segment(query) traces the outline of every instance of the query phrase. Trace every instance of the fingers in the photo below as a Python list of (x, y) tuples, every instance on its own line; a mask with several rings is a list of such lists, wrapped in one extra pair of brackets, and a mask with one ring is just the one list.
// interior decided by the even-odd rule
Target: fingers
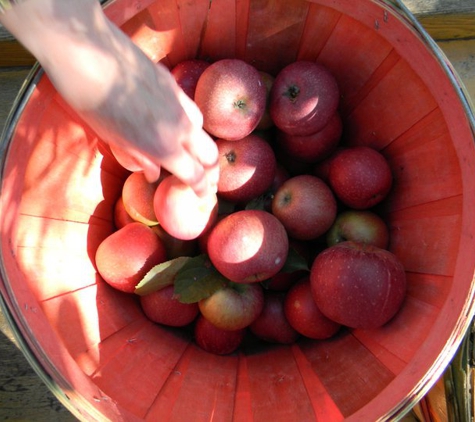
[(204, 183), (201, 179), (206, 178), (208, 187), (205, 190), (216, 192), (219, 177), (218, 156), (218, 149), (215, 142), (203, 129), (203, 119), (202, 114), (197, 105), (180, 89), (177, 96), (192, 125), (191, 133), (186, 135), (183, 140), (183, 145), (189, 155), (198, 167), (203, 169), (204, 176), (199, 169), (196, 176), (200, 184), (195, 183), (196, 189), (194, 188), (196, 192), (201, 191), (202, 186), (199, 185)]
[(134, 143), (136, 147), (141, 144), (144, 148), (136, 148), (134, 152), (128, 151), (140, 165), (149, 183), (158, 180), (161, 166), (167, 170), (193, 189), (197, 195), (202, 196), (216, 193), (219, 176), (218, 157), (218, 151), (216, 143), (203, 129), (203, 117), (198, 107), (180, 88), (176, 87), (177, 97), (182, 114), (178, 124), (171, 129), (166, 125), (157, 124), (159, 131), (156, 126), (152, 132), (142, 131), (143, 135), (147, 132), (149, 136), (144, 136), (145, 141)]
[(201, 112), (199, 108), (194, 101), (190, 99), (190, 98), (181, 88), (177, 88), (177, 97), (180, 104), (184, 110), (192, 124), (197, 127), (202, 128), (203, 124), (203, 117)]
[(176, 141), (174, 150), (165, 155), (155, 156), (145, 152), (137, 150), (127, 151), (127, 157), (128, 161), (132, 160), (135, 166), (133, 170), (142, 170), (147, 180), (152, 183), (159, 179), (162, 167), (174, 174), (181, 180), (192, 188), (198, 196), (203, 196), (217, 192), (217, 186), (219, 178), (218, 155), (217, 145), (211, 137), (201, 129), (194, 129), (191, 133), (187, 133), (184, 139)]
[(191, 155), (195, 157), (205, 168), (212, 168), (217, 166), (218, 160), (218, 149), (216, 144), (214, 140), (204, 131), (200, 129), (194, 132), (196, 133), (186, 139), (185, 146)]
[(162, 166), (179, 178), (183, 182), (192, 188), (198, 196), (205, 196), (216, 193), (217, 187), (216, 167), (209, 167), (205, 168), (195, 157), (189, 154), (186, 150), (184, 150), (178, 155), (170, 156), (162, 160)]
[(159, 178), (161, 173), (161, 169), (160, 165), (158, 165), (152, 162), (147, 159), (143, 159), (141, 164), (142, 170), (146, 179), (149, 183), (155, 183)]

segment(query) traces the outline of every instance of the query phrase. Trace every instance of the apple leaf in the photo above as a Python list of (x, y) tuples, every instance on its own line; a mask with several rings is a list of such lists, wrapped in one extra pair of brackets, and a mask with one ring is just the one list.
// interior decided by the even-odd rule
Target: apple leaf
[(271, 198), (272, 194), (268, 193), (266, 193), (253, 199), (249, 202), (246, 204), (245, 209), (248, 210), (265, 210), (265, 206), (267, 201)]
[(306, 259), (294, 248), (290, 247), (286, 261), (281, 271), (286, 273), (290, 273), (301, 270), (309, 271), (310, 270)]
[(177, 274), (184, 265), (193, 258), (187, 257), (177, 257), (177, 258), (164, 262), (153, 267), (135, 287), (135, 293), (141, 296), (157, 291), (174, 283)]
[(227, 284), (228, 280), (216, 270), (209, 260), (208, 255), (200, 255), (193, 258), (182, 267), (176, 277), (174, 285), (174, 293), (178, 300), (183, 303), (195, 303), (212, 295), (213, 293)]

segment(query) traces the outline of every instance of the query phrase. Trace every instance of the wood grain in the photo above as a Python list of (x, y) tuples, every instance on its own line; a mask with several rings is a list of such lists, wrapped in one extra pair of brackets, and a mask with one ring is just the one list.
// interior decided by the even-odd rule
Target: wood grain
[(455, 69), (463, 84), (467, 90), (472, 100), (472, 103), (475, 102), (475, 39), (471, 40), (461, 41), (449, 41), (439, 42), (438, 44)]
[(1, 94), (0, 111), (0, 134), (2, 132), (14, 101), (17, 96), (20, 89), (30, 70), (30, 67), (21, 67), (19, 68), (8, 68), (0, 70), (0, 90)]
[(1, 358), (0, 371), (0, 420), (27, 421), (38, 421), (67, 422), (77, 420), (50, 391), (29, 364), (13, 335), (12, 329), (8, 324), (4, 314), (0, 311), (0, 354)]
[[(60, 402), (46, 386), (29, 364), (21, 350), (6, 319), (4, 314), (0, 311), (0, 420), (29, 421), (38, 421), (65, 422), (77, 420)], [(21, 68), (3, 69), (0, 73), (0, 134), (3, 130), (11, 108), (19, 91), (30, 70), (29, 66)]]
[(427, 32), (436, 40), (470, 39), (475, 37), (475, 2), (472, 0), (402, 0), (410, 11), (419, 21)]
[(438, 14), (443, 15), (443, 14), (466, 13), (471, 13), (475, 12), (475, 3), (471, 0), (403, 0), (404, 4), (416, 15), (421, 16), (425, 16)]
[[(421, 23), (430, 35), (436, 40), (467, 39), (475, 38), (475, 2), (472, 0), (403, 0), (403, 2), (409, 10)], [(31, 66), (36, 62), (35, 58), (20, 44), (0, 25), (0, 68), (4, 67), (19, 66)]]
[(19, 43), (10, 35), (2, 25), (0, 25), (0, 68), (3, 68), (19, 66), (32, 66), (37, 60)]
[(34, 64), (36, 60), (24, 47), (14, 40), (5, 40), (0, 42), (0, 49), (1, 53), (0, 58), (0, 67), (4, 67), (6, 68), (10, 67), (23, 66), (30, 66)]
[(418, 19), (430, 35), (437, 41), (459, 39), (473, 39), (475, 36), (475, 13), (465, 15), (463, 14), (450, 14), (426, 16), (419, 16)]

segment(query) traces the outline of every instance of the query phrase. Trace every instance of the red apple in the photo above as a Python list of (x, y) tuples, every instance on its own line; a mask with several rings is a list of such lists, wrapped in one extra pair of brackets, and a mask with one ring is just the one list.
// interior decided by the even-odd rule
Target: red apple
[(259, 71), (264, 84), (266, 88), (266, 107), (263, 115), (256, 128), (256, 130), (266, 130), (274, 126), (274, 123), (270, 115), (269, 109), (270, 101), (270, 94), (275, 79), (272, 75), (267, 72)]
[(281, 149), (295, 159), (307, 163), (315, 163), (323, 160), (329, 156), (336, 148), (339, 144), (342, 133), (343, 125), (338, 111), (330, 120), (324, 128), (317, 132), (307, 135), (301, 136), (289, 134), (280, 130), (277, 133), (276, 139)]
[(249, 330), (257, 337), (267, 342), (283, 344), (292, 344), (299, 338), (299, 334), (289, 323), (285, 315), (284, 309), (285, 293), (279, 292), (274, 292), (266, 291), (264, 299), (264, 307), (258, 318), (249, 326)]
[(95, 261), (98, 272), (104, 280), (113, 287), (119, 290), (129, 293), (134, 293), (135, 287), (139, 283), (149, 270), (167, 259), (164, 245), (150, 227), (138, 222), (128, 224), (107, 237), (100, 243), (95, 255)]
[(339, 152), (345, 149), (344, 147), (338, 146), (335, 151), (334, 151), (326, 158), (318, 162), (314, 163), (312, 170), (310, 173), (322, 179), (325, 183), (329, 184), (328, 180), (329, 170), (332, 162)]
[(288, 253), (288, 238), (284, 227), (275, 216), (265, 211), (257, 210), (243, 210), (232, 213), (216, 224), (208, 237), (208, 251), (210, 260), (217, 270), (227, 278), (237, 283), (258, 282), (268, 278), (279, 272), (285, 263)]
[(215, 137), (230, 140), (236, 140), (244, 138), (256, 128), (263, 115), (266, 108), (266, 88), (258, 71), (251, 65), (239, 59), (222, 59), (213, 63), (203, 72), (198, 81), (195, 93), (195, 101), (202, 113), (204, 121), (203, 128)]
[(311, 286), (309, 277), (306, 276), (293, 285), (287, 293), (284, 302), (284, 309), (285, 315), (290, 325), (303, 336), (314, 339), (321, 340), (329, 338), (336, 334), (341, 328), (340, 324), (328, 318), (321, 312), (312, 296)]
[(258, 283), (231, 283), (216, 291), (210, 296), (204, 299), (199, 302), (199, 309), (202, 315), (217, 327), (226, 330), (236, 330), (247, 327), (258, 317), (262, 310), (264, 305), (264, 295), (262, 286)]
[(284, 226), (290, 237), (302, 240), (306, 240), (315, 239), (326, 232), (331, 226), (336, 218), (337, 208), (336, 199), (327, 184), (317, 177), (310, 175), (295, 176), (286, 181), (277, 191), (272, 202), (272, 212)]
[(389, 242), (389, 231), (386, 222), (378, 215), (372, 211), (364, 210), (346, 210), (338, 214), (332, 226), (326, 234), (326, 238), (328, 246), (332, 246), (340, 242), (350, 240), (362, 243), (371, 244), (380, 248), (387, 249)]
[(320, 131), (325, 127), (337, 110), (339, 102), (339, 90), (336, 80), (330, 71), (322, 65), (311, 61), (300, 60), (292, 63), (283, 68), (276, 76), (271, 93), (269, 109), (272, 118), (276, 126), (284, 132), (294, 135), (304, 136)]
[(367, 209), (372, 207), (379, 203), (386, 198), (391, 188), (393, 179), (389, 164), (385, 157), (379, 152), (372, 148), (364, 146), (355, 146), (346, 148), (338, 152), (337, 156), (331, 161), (328, 177), (329, 183), (336, 196), (346, 205), (351, 208), (358, 209)]
[(158, 220), (163, 228), (172, 236), (178, 239), (185, 240), (190, 240), (198, 238), (207, 228), (212, 226), (217, 217), (218, 205), (216, 194), (211, 194), (204, 197), (198, 197), (192, 188), (182, 182), (174, 175), (170, 175), (163, 180), (156, 189), (153, 201), (154, 210)]
[(209, 62), (203, 60), (197, 59), (190, 59), (182, 61), (176, 65), (172, 68), (171, 72), (175, 79), (177, 83), (188, 96), (192, 99), (194, 99), (195, 92), (197, 83), (199, 78), (203, 72), (210, 64)]
[(161, 289), (139, 297), (141, 307), (147, 317), (153, 322), (174, 327), (183, 327), (193, 322), (199, 313), (198, 303), (192, 303), (186, 304), (180, 302), (174, 295), (174, 285), (170, 285)]
[(119, 229), (128, 224), (136, 221), (129, 215), (124, 206), (122, 196), (120, 196), (117, 200), (115, 204), (113, 214), (114, 222), (116, 229)]
[(312, 266), (310, 276), (313, 297), (321, 312), (329, 318), (338, 323), (353, 328), (371, 329), (380, 327), (393, 318), (400, 308), (404, 300), (406, 292), (406, 277), (404, 267), (397, 257), (390, 251), (373, 246), (350, 241), (346, 241), (335, 245), (326, 249), (317, 256)]
[(266, 141), (253, 133), (238, 141), (228, 141), (220, 138), (216, 142), (219, 154), (219, 169), (220, 175), (218, 183), (218, 196), (228, 201), (238, 203), (245, 203), (261, 195), (268, 190), (274, 179), (276, 171), (276, 161), (272, 147)]
[(196, 322), (194, 330), (194, 336), (196, 344), (204, 350), (211, 353), (219, 355), (225, 355), (230, 354), (237, 350), (243, 341), (247, 330), (245, 328), (237, 330), (224, 330), (215, 326), (205, 318), (203, 316), (199, 316)]
[(132, 172), (127, 178), (124, 183), (122, 191), (122, 196), (124, 207), (127, 212), (134, 220), (150, 226), (158, 224), (158, 221), (154, 209), (153, 200), (158, 183), (149, 183), (145, 177), (143, 172)]

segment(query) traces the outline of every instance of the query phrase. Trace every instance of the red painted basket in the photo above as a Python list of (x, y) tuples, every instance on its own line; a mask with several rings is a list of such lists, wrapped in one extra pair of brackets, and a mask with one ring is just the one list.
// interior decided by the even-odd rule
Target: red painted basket
[(407, 271), (409, 293), (401, 311), (388, 325), (376, 330), (355, 330), (327, 341), (302, 341), (292, 346), (272, 346), (260, 352), (218, 356), (204, 352), (185, 337), (148, 321), (132, 296), (113, 291), (99, 277), (92, 262), (97, 245), (113, 230), (112, 209), (126, 175), (97, 139), (63, 101), (39, 67), (32, 74), (13, 111), (2, 140), (1, 219), (1, 293), (24, 350), (37, 372), (77, 417), (86, 420), (137, 421), (141, 420), (186, 421), (376, 421), (399, 417), (420, 399), (440, 376), (457, 349), (473, 316), (475, 249), (475, 157), (473, 117), (461, 85), (439, 50), (403, 6), (372, 0), (156, 0), (116, 0), (105, 4), (106, 13), (154, 60), (171, 66), (182, 60), (197, 57), (216, 59), (237, 56), (272, 74), (296, 59), (316, 60), (331, 68), (342, 91), (342, 114), (350, 143), (375, 147), (388, 158), (396, 181), (384, 211), (391, 230), (391, 250), (400, 257)]

